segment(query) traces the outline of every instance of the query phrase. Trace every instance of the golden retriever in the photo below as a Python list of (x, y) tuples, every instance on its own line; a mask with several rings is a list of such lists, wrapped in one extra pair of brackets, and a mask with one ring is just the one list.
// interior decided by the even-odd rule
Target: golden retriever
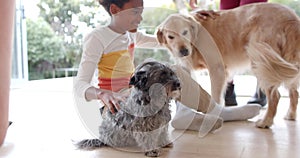
[(300, 20), (294, 11), (280, 4), (266, 3), (257, 3), (243, 6), (230, 10), (223, 10), (215, 19), (209, 18), (205, 20), (196, 18), (195, 14), (188, 15), (174, 14), (169, 16), (159, 27), (157, 31), (157, 37), (158, 41), (169, 49), (175, 57), (184, 66), (192, 70), (207, 68), (211, 79), (212, 97), (218, 103), (223, 104), (223, 94), (226, 87), (226, 82), (236, 73), (250, 68), (256, 76), (259, 82), (259, 85), (266, 94), (268, 99), (268, 108), (264, 118), (257, 121), (256, 126), (262, 128), (267, 128), (272, 125), (280, 96), (278, 89), (279, 86), (283, 85), (289, 90), (290, 106), (285, 118), (289, 120), (295, 120), (299, 94), (297, 90), (299, 83), (300, 75), (299, 71), (300, 65)]

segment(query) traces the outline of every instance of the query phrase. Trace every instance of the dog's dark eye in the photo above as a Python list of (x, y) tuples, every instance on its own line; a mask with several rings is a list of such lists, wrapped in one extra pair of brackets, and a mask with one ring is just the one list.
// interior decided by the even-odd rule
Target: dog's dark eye
[(172, 74), (168, 73), (170, 72), (164, 71), (162, 73), (161, 71), (160, 78), (159, 76), (160, 81), (167, 81), (167, 77), (168, 77)]
[(174, 39), (174, 37), (170, 35), (168, 35), (169, 40), (170, 39)]
[(160, 77), (163, 77), (168, 75), (169, 74), (165, 71), (163, 71), (162, 73), (161, 71)]
[(186, 30), (181, 34), (185, 35), (189, 32)]

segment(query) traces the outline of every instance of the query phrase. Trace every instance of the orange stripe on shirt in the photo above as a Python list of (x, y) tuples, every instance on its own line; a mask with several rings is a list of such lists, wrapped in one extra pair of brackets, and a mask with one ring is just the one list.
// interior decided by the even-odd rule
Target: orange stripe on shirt
[(102, 88), (100, 89), (105, 89), (110, 90), (116, 92), (120, 91), (120, 90), (125, 88), (129, 88), (129, 82), (130, 78), (119, 78), (115, 79), (107, 78), (98, 78), (99, 82), (98, 86)]

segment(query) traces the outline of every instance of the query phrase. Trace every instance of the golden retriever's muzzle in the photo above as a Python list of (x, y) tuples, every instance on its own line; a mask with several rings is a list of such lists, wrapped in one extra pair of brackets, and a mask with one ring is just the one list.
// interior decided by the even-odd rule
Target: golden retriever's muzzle
[(179, 51), (180, 57), (188, 56), (189, 54), (189, 50), (187, 48), (183, 47), (181, 47)]

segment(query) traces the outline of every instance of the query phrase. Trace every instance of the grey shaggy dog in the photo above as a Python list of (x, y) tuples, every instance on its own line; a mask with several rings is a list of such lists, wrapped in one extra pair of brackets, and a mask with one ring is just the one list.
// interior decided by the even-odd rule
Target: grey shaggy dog
[(106, 115), (99, 127), (99, 139), (89, 139), (83, 140), (75, 144), (78, 149), (84, 149), (89, 150), (104, 146), (119, 147), (127, 147), (131, 146), (140, 147), (147, 157), (156, 157), (160, 155), (161, 148), (170, 145), (171, 143), (168, 136), (168, 124), (171, 119), (171, 112), (169, 108), (169, 104), (171, 100), (177, 98), (180, 94), (180, 90), (181, 88), (179, 80), (173, 71), (167, 66), (161, 63), (154, 61), (147, 61), (138, 66), (130, 81), (130, 85), (133, 85), (130, 96), (128, 98), (126, 103), (121, 104), (121, 109), (115, 114), (113, 114), (107, 110)]

